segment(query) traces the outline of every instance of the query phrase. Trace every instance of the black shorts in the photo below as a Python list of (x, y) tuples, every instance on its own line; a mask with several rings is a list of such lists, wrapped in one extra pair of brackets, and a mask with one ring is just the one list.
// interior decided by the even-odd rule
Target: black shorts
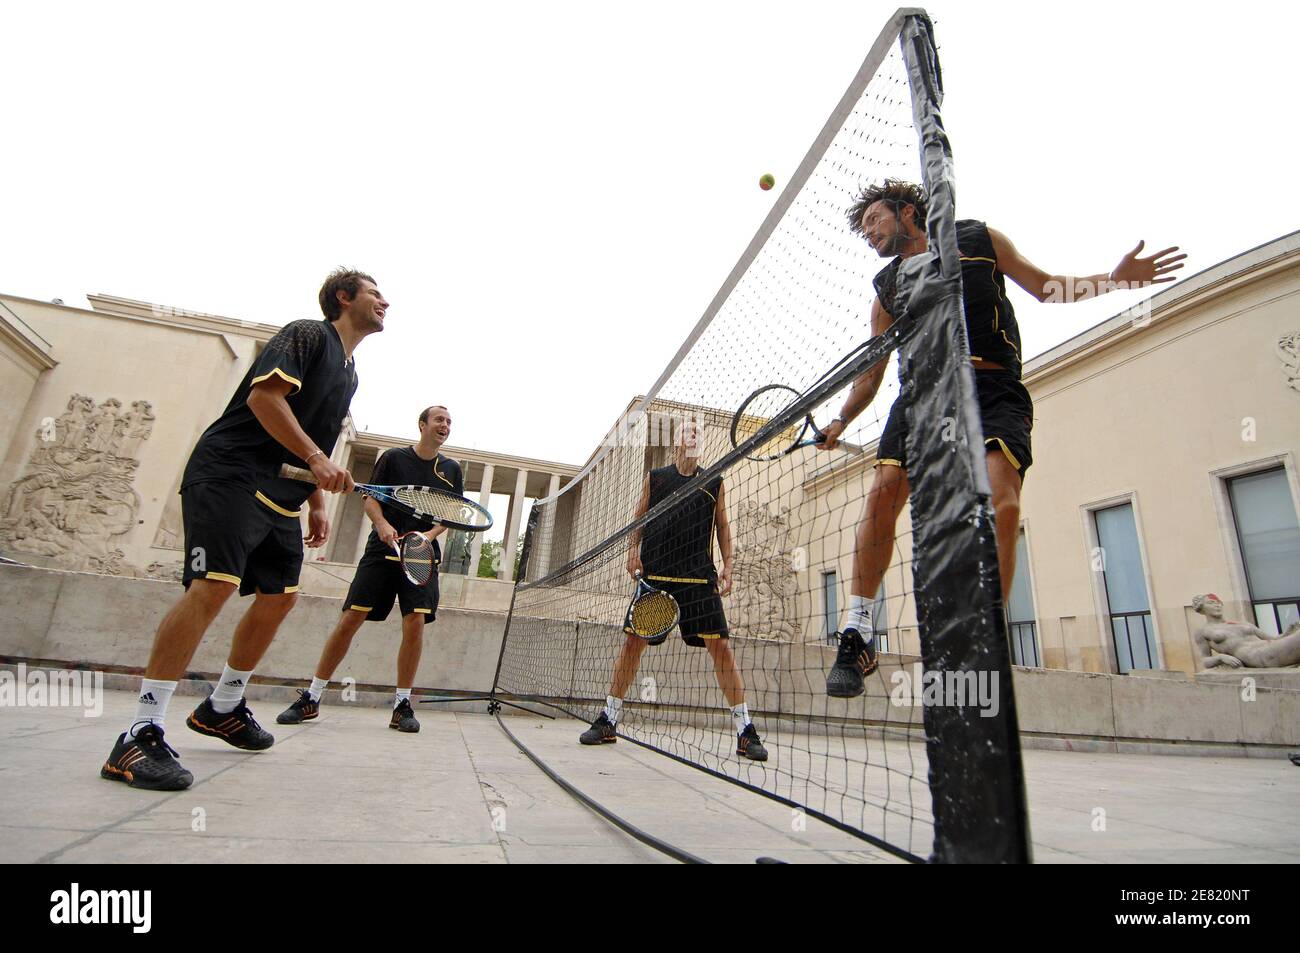
[(435, 620), (439, 598), (438, 575), (436, 568), (428, 584), (421, 586), (413, 585), (402, 571), (397, 554), (379, 554), (368, 552), (361, 559), (343, 606), (343, 611), (356, 610), (365, 611), (367, 621), (382, 621), (387, 618), (396, 598), (403, 618), (415, 612), (426, 622)]
[[(726, 639), (729, 635), (721, 597), (718, 593), (716, 576), (686, 577), (658, 575), (647, 573), (645, 578), (648, 583), (670, 594), (677, 601), (680, 611), (679, 630), (684, 643), (694, 647), (704, 647), (706, 639)], [(661, 644), (668, 637), (666, 632), (662, 637), (649, 641), (651, 645)]]
[[(1013, 372), (1005, 370), (977, 370), (975, 374), (977, 394), (986, 447), (1000, 450), (1023, 479), (1028, 468), (1032, 465), (1031, 434), (1033, 423), (1033, 403), (1028, 391)], [(876, 466), (893, 465), (906, 469), (906, 445), (907, 427), (900, 398), (893, 405), (879, 443)]]
[(193, 579), (211, 579), (237, 584), (241, 596), (257, 592), (268, 594), (292, 593), (298, 590), (303, 557), (303, 533), (299, 516), (277, 505), (261, 494), (226, 482), (208, 481), (190, 485), (182, 490), (182, 515), (185, 543), (183, 583), (188, 588)]

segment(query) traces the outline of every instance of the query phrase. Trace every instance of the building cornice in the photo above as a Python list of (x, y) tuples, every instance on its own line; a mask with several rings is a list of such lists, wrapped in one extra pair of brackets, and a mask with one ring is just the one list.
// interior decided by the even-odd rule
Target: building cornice
[(247, 337), (263, 342), (270, 340), (281, 328), (277, 326), (177, 308), (170, 306), (107, 295), (86, 295), (95, 314), (113, 316), (184, 328), (198, 329)]
[(52, 345), (31, 328), (6, 306), (0, 308), (0, 339), (5, 342), (38, 373), (51, 369), (59, 362), (54, 358)]
[[(573, 465), (501, 453), (464, 448), (445, 444), (439, 451), (445, 457), (462, 461), (529, 471), (551, 473), (570, 477), (579, 473), (579, 468)], [(415, 445), (416, 439), (362, 432), (356, 434), (352, 441), (353, 445), (375, 449), (380, 451)]]

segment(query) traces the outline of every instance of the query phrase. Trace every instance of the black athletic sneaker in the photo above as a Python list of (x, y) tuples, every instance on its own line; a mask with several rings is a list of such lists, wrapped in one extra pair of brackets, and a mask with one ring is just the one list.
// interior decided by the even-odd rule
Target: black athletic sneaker
[(134, 739), (127, 732), (120, 735), (108, 759), (101, 769), (101, 777), (126, 783), (133, 787), (154, 790), (182, 790), (188, 788), (194, 779), (192, 773), (181, 766), (176, 752), (165, 743), (162, 729), (151, 723), (141, 728)]
[(275, 738), (257, 723), (248, 707), (245, 699), (241, 699), (236, 708), (228, 713), (216, 713), (209, 696), (188, 717), (186, 723), (191, 729), (202, 734), (220, 738), (235, 747), (245, 750), (263, 750), (272, 746)]
[(750, 723), (738, 736), (737, 753), (751, 760), (762, 762), (766, 761), (768, 757), (767, 749), (762, 743), (754, 725)]
[(414, 733), (420, 731), (420, 724), (414, 715), (409, 699), (402, 699), (393, 710), (389, 725), (390, 728), (403, 732)]
[(613, 743), (617, 742), (616, 727), (610, 721), (603, 710), (598, 718), (594, 721), (591, 727), (580, 736), (580, 743), (584, 745), (596, 745), (606, 743)]
[(279, 714), (276, 720), (278, 724), (288, 725), (301, 723), (305, 721), (315, 719), (318, 715), (320, 702), (312, 700), (307, 690), (300, 690), (299, 698), (284, 711)]
[(875, 671), (877, 664), (874, 636), (870, 641), (864, 641), (856, 629), (850, 628), (840, 634), (836, 660), (827, 677), (826, 692), (830, 697), (849, 698), (860, 696), (864, 690), (863, 677)]

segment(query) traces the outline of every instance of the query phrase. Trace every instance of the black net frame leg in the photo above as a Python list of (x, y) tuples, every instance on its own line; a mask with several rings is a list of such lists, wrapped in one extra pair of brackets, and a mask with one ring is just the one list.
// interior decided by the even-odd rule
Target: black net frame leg
[[(486, 694), (473, 694), (465, 696), (440, 696), (420, 699), (420, 704), (487, 701), (487, 714), (499, 716), (502, 705), (510, 707), (555, 721), (555, 716), (509, 701), (499, 698), (496, 691), (502, 659), (504, 655), (510, 618), (513, 614), (515, 596), (512, 592), (511, 605), (501, 642), (496, 670), (493, 677), (493, 688)], [(521, 580), (525, 578), (533, 538), (537, 521), (537, 516), (535, 511), (530, 515), (520, 559), (518, 578)]]

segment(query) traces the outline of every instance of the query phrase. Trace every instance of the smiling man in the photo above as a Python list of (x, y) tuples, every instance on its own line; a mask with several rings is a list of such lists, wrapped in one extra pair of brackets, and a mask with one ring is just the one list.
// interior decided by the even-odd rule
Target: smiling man
[[(249, 751), (269, 748), (275, 739), (257, 724), (243, 697), (245, 686), (296, 599), (304, 543), (317, 548), (329, 538), (323, 493), (351, 491), (352, 476), (329, 459), (358, 383), (352, 353), (363, 338), (382, 329), (388, 304), (369, 275), (341, 268), (328, 277), (317, 295), (325, 320), (292, 321), (270, 339), (243, 378), (222, 415), (201, 435), (186, 465), (181, 485), (185, 542), (184, 595), (160, 624), (145, 672), (136, 713), (101, 769), (102, 777), (145, 789), (176, 790), (188, 787), (193, 779), (164, 739), (164, 721), (170, 698), (209, 626), (235, 589), (256, 596), (236, 628), (229, 657), (216, 690), (186, 719), (189, 728)], [(282, 464), (310, 467), (318, 486), (278, 478)], [(304, 541), (298, 514), (307, 503), (309, 534)]]
[[(323, 649), (310, 687), (300, 691), (299, 699), (277, 717), (279, 724), (297, 724), (318, 717), (321, 696), (359, 629), (367, 621), (384, 621), (397, 599), (402, 616), (402, 638), (397, 657), (397, 685), (389, 727), (408, 734), (420, 731), (410, 700), (421, 655), (424, 623), (435, 620), (439, 597), (437, 565), (441, 558), (437, 538), (446, 527), (425, 528), (415, 517), (366, 496), (363, 508), (374, 525), (345, 601), (341, 617)], [(379, 459), (370, 482), (383, 486), (428, 486), (463, 495), (463, 475), (459, 463), (439, 453), (451, 430), (451, 416), (446, 406), (428, 406), (418, 417), (420, 439), (416, 445), (388, 450)], [(412, 583), (402, 570), (394, 541), (409, 532), (422, 532), (433, 544), (434, 571), (429, 581), (423, 586)]]

